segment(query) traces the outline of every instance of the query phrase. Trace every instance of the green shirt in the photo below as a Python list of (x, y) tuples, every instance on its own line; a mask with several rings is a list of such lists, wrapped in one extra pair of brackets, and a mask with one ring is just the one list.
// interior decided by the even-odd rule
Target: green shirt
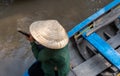
[(36, 59), (42, 63), (42, 68), (45, 74), (45, 76), (55, 76), (54, 67), (56, 66), (58, 70), (58, 76), (67, 76), (68, 73), (70, 69), (70, 58), (68, 48), (68, 46), (63, 47), (65, 48), (59, 49), (52, 49), (44, 48), (40, 51), (37, 46), (36, 43), (32, 42), (34, 43), (31, 43), (32, 47), (32, 51)]

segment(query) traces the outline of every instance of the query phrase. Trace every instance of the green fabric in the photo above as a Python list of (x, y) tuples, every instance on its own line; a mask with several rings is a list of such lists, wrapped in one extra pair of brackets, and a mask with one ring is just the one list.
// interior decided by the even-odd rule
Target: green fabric
[(35, 43), (33, 43), (35, 42), (31, 43), (32, 47), (32, 51), (36, 59), (42, 63), (42, 68), (45, 74), (45, 76), (55, 76), (54, 69), (55, 66), (57, 66), (58, 70), (58, 76), (67, 76), (68, 73), (70, 69), (70, 58), (68, 48), (68, 46), (63, 47), (65, 48), (59, 49), (51, 49), (45, 48), (40, 51)]

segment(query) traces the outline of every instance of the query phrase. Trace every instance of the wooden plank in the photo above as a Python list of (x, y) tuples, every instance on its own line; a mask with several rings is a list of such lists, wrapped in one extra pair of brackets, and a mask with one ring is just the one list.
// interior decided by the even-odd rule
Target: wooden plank
[[(106, 69), (111, 66), (111, 64), (99, 54), (98, 54), (94, 56), (83, 63), (73, 69), (73, 70), (76, 74), (78, 76), (96, 76), (97, 75)], [(117, 50), (120, 54), (120, 46)], [(71, 72), (70, 74), (72, 74), (67, 76), (69, 76), (73, 75), (73, 76), (75, 75)]]
[(118, 34), (116, 35), (107, 41), (113, 48), (116, 48), (120, 46), (120, 33), (116, 33)]
[(117, 68), (120, 70), (120, 54), (115, 50), (113, 49), (115, 48), (113, 48), (105, 41), (97, 34), (95, 33), (90, 34), (92, 35), (86, 36), (84, 33), (83, 37), (88, 41), (97, 49), (99, 53), (103, 55), (106, 59), (110, 61), (110, 63), (111, 63)]
[(98, 54), (93, 57), (84, 62), (72, 70), (74, 70), (74, 71), (77, 75), (78, 76), (95, 76), (100, 73), (108, 67), (109, 67), (112, 65), (106, 61), (100, 54)]
[(120, 16), (120, 9), (115, 9), (113, 10), (106, 15), (102, 17), (102, 19), (95, 25), (96, 27), (91, 29), (88, 33), (87, 31), (86, 37), (87, 36), (91, 34), (101, 28), (109, 24), (114, 21), (114, 20)]

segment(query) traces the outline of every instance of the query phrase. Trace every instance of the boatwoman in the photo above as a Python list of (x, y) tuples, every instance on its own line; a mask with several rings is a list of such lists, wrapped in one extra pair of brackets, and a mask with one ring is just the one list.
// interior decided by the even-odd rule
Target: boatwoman
[[(33, 22), (30, 26), (30, 30), (31, 36), (27, 38), (29, 40), (32, 47), (32, 51), (35, 58), (36, 58), (37, 62), (30, 67), (29, 71), (29, 75), (32, 76), (67, 76), (68, 72), (69, 74), (70, 66), (70, 58), (69, 54), (68, 45), (69, 39), (67, 34), (65, 30), (60, 23), (56, 20), (41, 20), (43, 21), (39, 21)], [(40, 44), (36, 44), (36, 42), (38, 43)]]

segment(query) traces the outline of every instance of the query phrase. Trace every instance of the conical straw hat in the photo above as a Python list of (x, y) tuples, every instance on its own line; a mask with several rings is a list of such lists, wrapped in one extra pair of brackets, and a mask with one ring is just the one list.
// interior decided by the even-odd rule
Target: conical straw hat
[(43, 21), (39, 21), (33, 22), (30, 26), (30, 32), (34, 39), (40, 43), (42, 45), (48, 48), (54, 49), (58, 49), (62, 48), (67, 45), (68, 41), (69, 41), (68, 36), (65, 30), (60, 23), (56, 20), (45, 20)]

